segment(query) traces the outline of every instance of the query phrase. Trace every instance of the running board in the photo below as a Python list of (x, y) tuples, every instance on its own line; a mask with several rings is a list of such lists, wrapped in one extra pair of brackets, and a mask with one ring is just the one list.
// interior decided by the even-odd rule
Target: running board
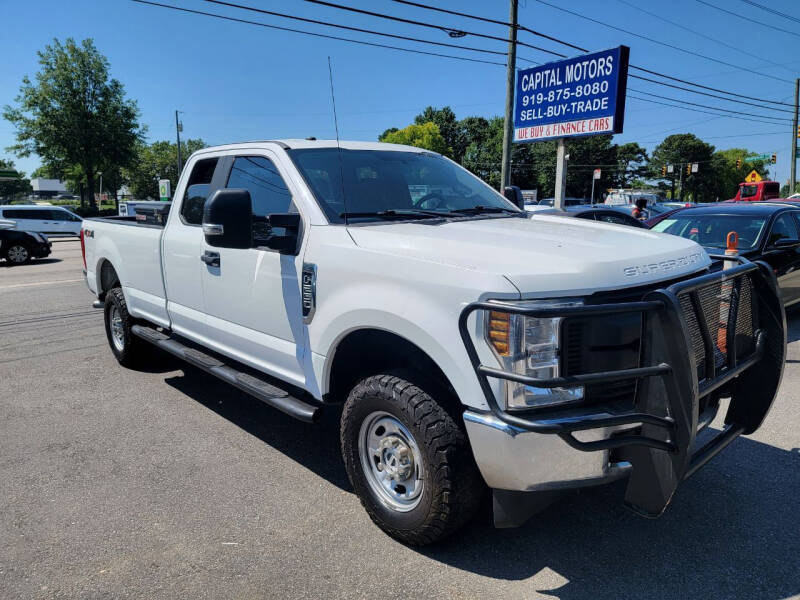
[(314, 423), (320, 411), (320, 407), (310, 404), (291, 395), (286, 391), (256, 376), (237, 370), (216, 357), (182, 343), (166, 334), (142, 325), (133, 325), (131, 330), (134, 335), (182, 359), (196, 367), (213, 375), (269, 405), (301, 421)]

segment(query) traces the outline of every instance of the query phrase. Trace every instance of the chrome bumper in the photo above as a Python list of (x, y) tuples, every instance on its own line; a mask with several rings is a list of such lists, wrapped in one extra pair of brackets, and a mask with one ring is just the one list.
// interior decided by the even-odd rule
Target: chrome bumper
[[(610, 463), (608, 450), (600, 452), (584, 452), (571, 447), (559, 436), (530, 432), (505, 423), (490, 413), (479, 413), (466, 410), (463, 415), (470, 442), (476, 462), (485, 481), (490, 488), (518, 491), (540, 491), (581, 487), (609, 482), (624, 476), (631, 470), (629, 462)], [(619, 431), (621, 427), (609, 427), (586, 431), (582, 437), (585, 441), (604, 439), (614, 432)]]

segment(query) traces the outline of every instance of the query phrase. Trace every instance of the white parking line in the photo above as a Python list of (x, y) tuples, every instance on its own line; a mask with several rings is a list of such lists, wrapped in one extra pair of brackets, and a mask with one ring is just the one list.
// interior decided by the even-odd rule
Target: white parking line
[(71, 283), (85, 281), (81, 278), (79, 279), (61, 280), (37, 282), (0, 286), (0, 289), (6, 289), (15, 288), (36, 286), (53, 285), (67, 283)]

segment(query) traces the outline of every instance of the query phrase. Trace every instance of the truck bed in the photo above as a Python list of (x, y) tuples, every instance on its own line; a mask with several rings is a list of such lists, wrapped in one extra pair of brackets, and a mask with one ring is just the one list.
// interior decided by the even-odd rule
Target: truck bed
[(105, 217), (86, 219), (83, 225), (87, 276), (90, 289), (101, 296), (109, 289), (115, 277), (121, 283), (129, 310), (132, 315), (147, 319), (160, 325), (170, 325), (166, 307), (166, 296), (162, 273), (161, 244), (163, 225), (149, 224), (137, 221), (135, 217)]

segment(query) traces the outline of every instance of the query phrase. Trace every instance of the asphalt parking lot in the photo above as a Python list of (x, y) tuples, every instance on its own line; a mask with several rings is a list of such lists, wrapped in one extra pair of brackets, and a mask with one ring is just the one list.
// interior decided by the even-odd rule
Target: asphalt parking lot
[(55, 241), (51, 258), (14, 268), (0, 263), (0, 598), (102, 597), (281, 598), (678, 598), (788, 598), (800, 593), (800, 310), (790, 311), (789, 358), (779, 398), (763, 427), (752, 437), (740, 439), (685, 484), (662, 519), (646, 521), (623, 508), (620, 483), (571, 494), (517, 530), (494, 530), (487, 510), (464, 532), (439, 546), (418, 550), (402, 546), (373, 526), (351, 490), (339, 456), (336, 410), (325, 415), (317, 427), (297, 422), (206, 375), (164, 356), (160, 368), (141, 373), (120, 368), (108, 350), (100, 311), (94, 310), (82, 277), (79, 242)]

